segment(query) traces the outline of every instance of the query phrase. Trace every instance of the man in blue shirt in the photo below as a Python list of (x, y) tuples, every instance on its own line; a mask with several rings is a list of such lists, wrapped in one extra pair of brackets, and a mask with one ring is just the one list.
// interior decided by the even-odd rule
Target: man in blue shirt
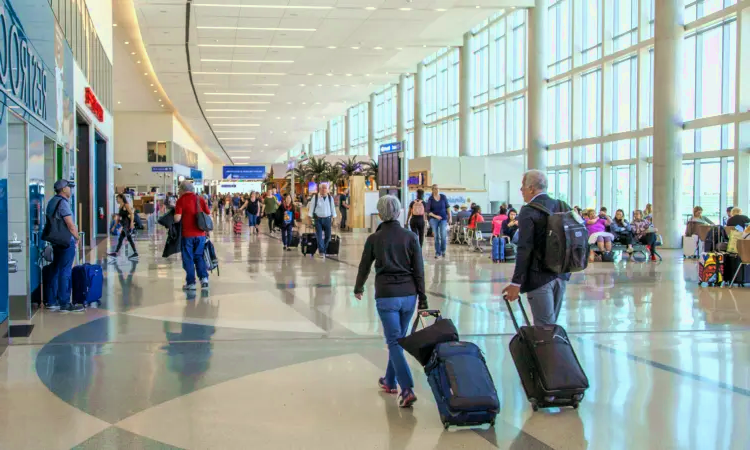
[(319, 258), (325, 259), (327, 247), (330, 242), (331, 238), (332, 219), (337, 217), (336, 209), (333, 198), (328, 192), (328, 185), (323, 183), (319, 187), (320, 192), (313, 197), (310, 201), (308, 214), (313, 220), (315, 228), (319, 254)]
[(277, 192), (277, 189), (273, 187), (272, 192), (273, 196), (275, 197), (279, 205), (281, 205), (283, 201), (283, 198), (281, 194)]
[(432, 195), (428, 200), (426, 206), (426, 211), (428, 214), (430, 226), (433, 231), (435, 246), (435, 258), (443, 257), (444, 259), (447, 246), (447, 232), (448, 224), (451, 219), (451, 214), (447, 198), (445, 195), (439, 193), (438, 184), (432, 184)]
[(46, 210), (46, 221), (62, 221), (71, 233), (69, 246), (53, 245), (53, 259), (50, 280), (45, 282), (49, 283), (50, 298), (46, 300), (46, 306), (50, 311), (71, 312), (83, 312), (85, 309), (83, 305), (71, 305), (71, 281), (72, 269), (78, 241), (78, 230), (74, 220), (70, 204), (71, 189), (75, 184), (67, 180), (61, 179), (54, 183), (55, 196), (48, 202)]

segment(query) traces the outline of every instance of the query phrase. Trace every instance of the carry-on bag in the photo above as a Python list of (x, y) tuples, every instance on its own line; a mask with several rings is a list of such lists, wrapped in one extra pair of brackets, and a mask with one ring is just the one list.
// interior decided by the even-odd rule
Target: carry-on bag
[(213, 272), (213, 270), (217, 270), (217, 276), (220, 276), (219, 261), (215, 251), (215, 248), (212, 242), (207, 238), (204, 245), (203, 256), (204, 262), (208, 271)]
[(682, 241), (682, 248), (683, 254), (685, 258), (693, 258), (697, 257), (698, 251), (698, 238), (691, 236), (683, 236)]
[(505, 241), (503, 237), (497, 236), (492, 237), (492, 261), (496, 263), (505, 261)]
[(300, 244), (300, 234), (297, 232), (295, 230), (292, 234), (292, 238), (289, 247), (298, 247)]
[(312, 233), (305, 233), (301, 235), (300, 244), (300, 248), (303, 255), (314, 255), (318, 250), (316, 234)]
[(233, 231), (235, 235), (241, 235), (242, 233), (242, 222), (240, 221), (235, 221), (233, 227)]
[(329, 255), (337, 255), (339, 254), (340, 246), (340, 237), (337, 235), (332, 235), (328, 245), (327, 247), (326, 254)]
[(504, 251), (504, 257), (505, 261), (511, 260), (515, 260), (516, 258), (516, 253), (517, 247), (515, 244), (511, 243), (506, 243)]
[(728, 285), (738, 285), (743, 287), (747, 284), (750, 284), (750, 265), (743, 265), (740, 269), (741, 259), (739, 255), (735, 253), (728, 253), (724, 255), (723, 281)]
[(73, 303), (88, 305), (94, 302), (99, 302), (102, 296), (103, 278), (102, 267), (99, 265), (87, 263), (73, 267), (71, 277)]
[(424, 368), (438, 408), (440, 417), (445, 430), (452, 426), (474, 426), (488, 423), (493, 427), (500, 408), (499, 398), (491, 375), (481, 350), (474, 343), (458, 341), (440, 343), (435, 347), (430, 362)]
[(525, 321), (525, 326), (519, 326), (509, 300), (504, 298), (517, 333), (510, 341), (509, 349), (528, 399), (535, 412), (540, 408), (570, 406), (576, 409), (584, 397), (585, 390), (589, 387), (588, 379), (576, 356), (566, 332), (561, 326), (555, 325), (532, 326), (520, 299), (518, 303)]
[[(439, 310), (424, 310), (417, 313), (410, 334), (398, 340), (399, 345), (408, 353), (412, 355), (424, 367), (429, 363), (436, 345), (447, 342), (458, 341), (459, 337), (456, 327), (450, 319), (444, 319), (441, 315)], [(420, 321), (429, 316), (433, 316), (436, 320), (434, 324), (427, 326), (423, 323), (423, 328), (419, 330), (416, 329)]]

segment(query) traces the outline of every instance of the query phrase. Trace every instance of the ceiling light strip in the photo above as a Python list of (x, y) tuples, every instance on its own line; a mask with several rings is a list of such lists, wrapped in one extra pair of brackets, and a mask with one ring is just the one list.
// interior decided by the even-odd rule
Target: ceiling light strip
[(205, 92), (204, 95), (218, 95), (239, 96), (275, 96), (275, 94), (273, 93), (214, 93)]
[(305, 48), (304, 46), (294, 45), (260, 45), (238, 44), (198, 44), (198, 47), (228, 48), (268, 48), (291, 49), (301, 49)]
[(195, 3), (194, 6), (199, 7), (214, 7), (237, 8), (271, 9), (300, 9), (323, 10), (327, 10), (334, 8), (331, 6), (310, 6), (288, 5), (256, 5), (234, 4), (226, 4), (204, 3)]
[(243, 63), (255, 63), (278, 64), (290, 64), (295, 62), (291, 60), (247, 60), (225, 59), (201, 59), (200, 62), (220, 62)]
[(255, 27), (240, 27), (218, 26), (198, 26), (197, 29), (216, 29), (239, 30), (267, 31), (290, 31), (309, 32), (313, 32), (318, 31), (314, 28), (283, 28), (273, 27), (269, 28)]
[(263, 102), (245, 101), (241, 102), (223, 101), (207, 101), (206, 104), (270, 104), (270, 102)]
[(283, 76), (287, 74), (283, 73), (268, 73), (246, 72), (219, 72), (213, 71), (215, 72), (193, 72), (193, 74), (208, 75), (245, 75), (266, 76)]

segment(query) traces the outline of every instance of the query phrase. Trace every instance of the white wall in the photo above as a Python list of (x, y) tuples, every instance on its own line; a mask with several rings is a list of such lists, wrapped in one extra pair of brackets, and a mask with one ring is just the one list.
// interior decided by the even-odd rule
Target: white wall
[(509, 157), (505, 156), (491, 156), (485, 157), (487, 161), (487, 175), (488, 191), (490, 191), (490, 200), (497, 201), (504, 201), (507, 199), (493, 198), (499, 184), (507, 182), (507, 187), (508, 201), (516, 207), (523, 204), (523, 198), (520, 192), (520, 188), (525, 168), (523, 155), (518, 155)]
[[(22, 243), (22, 253), (13, 253), (13, 258), (18, 261), (18, 272), (8, 275), (9, 289), (9, 295), (26, 295), (28, 291), (28, 274), (27, 270), (28, 252), (28, 232), (29, 226), (28, 217), (29, 205), (27, 197), (28, 189), (28, 177), (26, 167), (27, 158), (26, 145), (26, 126), (18, 124), (8, 124), (8, 210), (15, 213), (8, 215), (8, 240), (12, 239), (15, 234)], [(7, 258), (4, 254), (2, 257)]]
[(147, 141), (172, 141), (173, 126), (171, 113), (127, 112), (116, 112), (115, 117), (115, 138), (114, 163), (146, 163), (148, 159), (147, 154)]
[(114, 62), (113, 47), (113, 36), (112, 27), (113, 21), (112, 2), (117, 0), (87, 0), (86, 4), (96, 32), (110, 61)]
[(198, 166), (197, 168), (203, 172), (204, 179), (212, 179), (205, 174), (208, 172), (213, 172), (213, 167), (214, 163), (209, 157), (207, 153), (198, 142), (196, 142), (187, 130), (175, 116), (172, 116), (172, 141), (198, 155)]

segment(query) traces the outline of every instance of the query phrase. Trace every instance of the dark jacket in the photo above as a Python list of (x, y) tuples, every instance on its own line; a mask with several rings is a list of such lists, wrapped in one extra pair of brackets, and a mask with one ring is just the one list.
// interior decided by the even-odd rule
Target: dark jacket
[(288, 225), (284, 223), (284, 219), (285, 207), (281, 204), (274, 214), (274, 222), (275, 226), (279, 228), (284, 228), (296, 225), (295, 224), (295, 214), (296, 210), (293, 204), (291, 211), (290, 209), (292, 220)]
[(624, 218), (620, 226), (614, 218), (611, 223), (610, 228), (611, 232), (617, 234), (626, 234), (631, 233), (631, 226), (629, 222)]
[(382, 223), (378, 228), (366, 241), (359, 267), (354, 293), (364, 293), (364, 285), (369, 275), (373, 260), (375, 263), (375, 298), (403, 297), (417, 294), (420, 300), (426, 300), (424, 281), (424, 268), (421, 248), (416, 234), (402, 227), (398, 221), (388, 221)]
[(502, 222), (502, 234), (511, 238), (513, 238), (513, 237), (515, 233), (518, 229), (518, 225), (513, 226), (509, 226), (510, 220), (511, 219), (507, 219)]
[(737, 215), (730, 217), (727, 221), (726, 226), (732, 228), (738, 225), (743, 226), (741, 227), (745, 228), (749, 222), (750, 224), (750, 217), (743, 215)]
[(174, 254), (181, 253), (181, 223), (175, 223), (174, 218), (175, 213), (172, 207), (170, 211), (158, 219), (158, 223), (168, 229), (165, 245), (162, 256), (166, 258)]
[[(521, 209), (518, 215), (519, 231), (515, 269), (512, 279), (512, 283), (520, 285), (520, 292), (525, 293), (541, 287), (557, 278), (564, 280), (570, 280), (570, 274), (557, 274), (546, 269), (541, 262), (545, 251), (546, 237), (547, 215), (541, 211), (525, 205)], [(547, 194), (542, 194), (533, 199), (533, 203), (540, 203), (552, 212), (557, 212), (559, 208), (558, 201), (550, 198)]]

